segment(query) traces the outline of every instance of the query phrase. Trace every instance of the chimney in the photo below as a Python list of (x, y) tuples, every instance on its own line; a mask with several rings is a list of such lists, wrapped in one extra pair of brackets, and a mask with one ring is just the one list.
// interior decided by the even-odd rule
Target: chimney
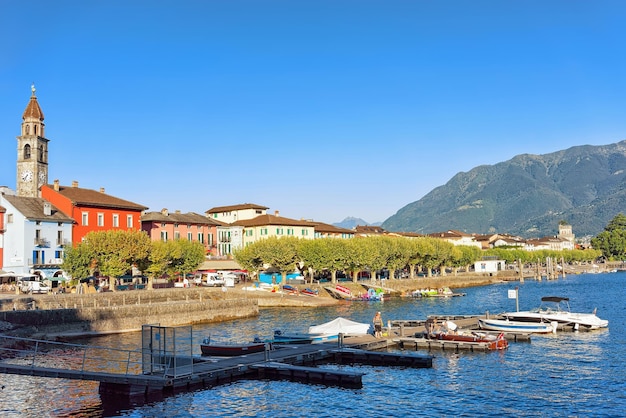
[(278, 217), (279, 215), (280, 217), (280, 213), (279, 210), (275, 210), (274, 215)]
[(45, 216), (51, 216), (51, 204), (48, 202), (44, 202), (43, 211)]
[(168, 216), (169, 215), (168, 210), (167, 208), (163, 208), (161, 211), (161, 214), (165, 216)]
[(99, 191), (101, 191), (99, 192), (103, 194), (105, 193), (105, 189), (104, 187), (100, 187)]
[(181, 214), (181, 210), (175, 210), (175, 214)]
[(58, 192), (59, 190), (59, 180), (57, 179), (54, 180), (54, 186), (53, 184), (54, 191)]
[(77, 183), (79, 182), (75, 180), (73, 181), (72, 182), (72, 187), (74, 188), (78, 188), (79, 183)]

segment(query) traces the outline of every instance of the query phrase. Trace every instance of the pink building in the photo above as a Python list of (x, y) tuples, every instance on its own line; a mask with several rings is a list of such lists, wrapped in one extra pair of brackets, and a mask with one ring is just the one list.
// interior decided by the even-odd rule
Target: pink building
[(152, 240), (160, 240), (164, 241), (180, 239), (185, 239), (191, 241), (198, 241), (204, 244), (207, 254), (215, 255), (217, 246), (215, 237), (217, 236), (217, 226), (223, 226), (223, 223), (199, 214), (191, 212), (182, 214), (179, 210), (171, 214), (166, 208), (159, 212), (146, 212), (141, 217), (141, 229), (149, 235)]

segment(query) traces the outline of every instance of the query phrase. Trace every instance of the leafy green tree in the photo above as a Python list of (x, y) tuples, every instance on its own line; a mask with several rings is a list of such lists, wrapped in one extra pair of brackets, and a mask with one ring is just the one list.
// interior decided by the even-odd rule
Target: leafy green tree
[(430, 241), (424, 237), (416, 238), (409, 239), (408, 250), (408, 258), (407, 263), (409, 267), (410, 273), (410, 278), (413, 279), (415, 278), (415, 273), (416, 267), (424, 265), (425, 256), (428, 252), (430, 248)]
[(305, 266), (315, 272), (319, 272), (326, 270), (331, 271), (331, 282), (336, 283), (336, 274), (345, 264), (345, 240), (334, 238), (320, 238), (322, 239), (304, 240), (300, 243), (299, 250), (299, 255)]
[(454, 273), (457, 274), (457, 268), (464, 268), (466, 272), (469, 271), (469, 267), (477, 261), (481, 259), (483, 252), (481, 249), (475, 246), (466, 246), (462, 245), (460, 246), (455, 246), (454, 250), (452, 254), (452, 266), (455, 267)]
[(88, 246), (79, 244), (75, 247), (70, 247), (66, 248), (61, 268), (71, 277), (75, 279), (85, 278), (94, 275), (92, 265), (95, 255)]
[(408, 265), (411, 258), (412, 252), (411, 240), (403, 237), (388, 237), (391, 239), (390, 243), (389, 254), (387, 262), (387, 267), (389, 270), (391, 279), (395, 278), (395, 272), (404, 268)]
[(263, 260), (258, 250), (259, 246), (255, 245), (256, 243), (252, 244), (242, 248), (236, 249), (233, 253), (234, 258), (241, 267), (251, 272), (253, 277), (258, 277), (259, 273), (263, 266)]
[(296, 263), (300, 261), (298, 254), (298, 249), (300, 240), (294, 237), (269, 237), (269, 238), (256, 242), (252, 245), (258, 245), (258, 253), (264, 264), (270, 265), (281, 273), (282, 277), (282, 283), (286, 284), (286, 277), (288, 273), (293, 271), (297, 268)]
[[(77, 245), (75, 249), (68, 252), (70, 256), (67, 262), (68, 273), (76, 278), (87, 277), (86, 272), (96, 267), (102, 276), (109, 276), (111, 289), (115, 288), (114, 279), (131, 271), (133, 265), (146, 266), (151, 248), (151, 241), (147, 234), (141, 231), (108, 230), (88, 233), (82, 242)], [(79, 261), (85, 263), (82, 267), (78, 266)]]
[(366, 238), (356, 238), (346, 241), (346, 252), (345, 257), (343, 260), (344, 263), (343, 270), (351, 273), (353, 282), (356, 283), (358, 279), (358, 273), (365, 270), (370, 267), (371, 259), (371, 254), (367, 254), (373, 249), (367, 246)]
[(155, 277), (160, 277), (166, 274), (172, 276), (179, 274), (183, 275), (195, 271), (205, 259), (205, 252), (203, 244), (197, 241), (180, 240), (160, 241), (153, 241), (149, 259), (150, 264), (147, 270), (149, 277), (149, 288), (152, 288), (152, 283)]
[(591, 240), (593, 248), (601, 251), (603, 256), (610, 260), (626, 260), (626, 216), (620, 213), (614, 217), (600, 234)]
[(446, 264), (450, 259), (452, 254), (453, 244), (450, 243), (441, 239), (435, 238), (425, 237), (429, 244), (428, 252), (425, 253), (424, 261), (424, 265), (427, 269), (428, 277), (432, 276), (432, 270)]

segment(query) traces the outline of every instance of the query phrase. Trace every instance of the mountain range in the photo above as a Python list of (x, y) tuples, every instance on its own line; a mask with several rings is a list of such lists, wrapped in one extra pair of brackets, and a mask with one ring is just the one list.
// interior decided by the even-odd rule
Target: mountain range
[(364, 226), (380, 226), (383, 222), (369, 223), (364, 220), (360, 218), (352, 217), (346, 217), (343, 221), (335, 223), (333, 225), (341, 228), (350, 229), (354, 229), (357, 225)]
[(565, 221), (571, 225), (576, 236), (597, 235), (616, 214), (626, 211), (626, 141), (600, 146), (583, 145), (543, 155), (522, 154), (502, 163), (478, 166), (467, 172), (458, 173), (444, 185), (434, 189), (422, 198), (403, 207), (381, 224), (386, 231), (427, 233), (457, 230), (469, 233), (508, 233), (528, 238), (557, 235), (559, 221)]

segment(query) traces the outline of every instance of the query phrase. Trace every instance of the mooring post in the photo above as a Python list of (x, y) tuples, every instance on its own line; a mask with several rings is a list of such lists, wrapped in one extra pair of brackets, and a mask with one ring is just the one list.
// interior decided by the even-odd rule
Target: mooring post
[(338, 336), (338, 346), (339, 348), (343, 348), (343, 341), (344, 335), (343, 333), (339, 333)]
[(270, 358), (269, 357), (270, 343), (265, 343), (265, 348), (264, 352), (265, 362), (269, 362)]

